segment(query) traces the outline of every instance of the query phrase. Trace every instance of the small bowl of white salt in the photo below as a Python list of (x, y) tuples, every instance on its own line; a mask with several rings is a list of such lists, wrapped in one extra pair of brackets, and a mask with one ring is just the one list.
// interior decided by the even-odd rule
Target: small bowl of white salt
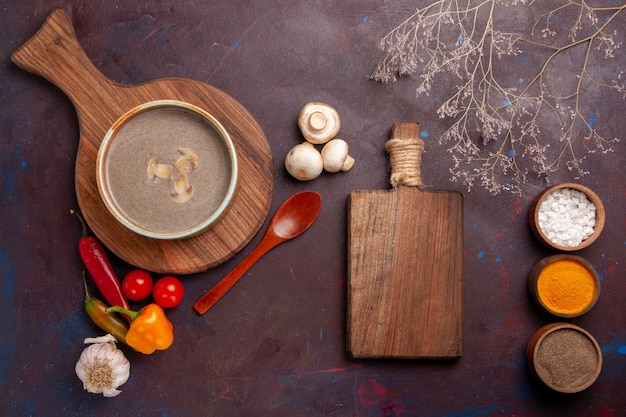
[(605, 211), (601, 201), (597, 194), (587, 187), (576, 183), (562, 183), (548, 188), (541, 192), (535, 199), (530, 208), (529, 214), (531, 230), (538, 240), (550, 247), (562, 251), (576, 251), (591, 245), (600, 235), (604, 226), (605, 218)]

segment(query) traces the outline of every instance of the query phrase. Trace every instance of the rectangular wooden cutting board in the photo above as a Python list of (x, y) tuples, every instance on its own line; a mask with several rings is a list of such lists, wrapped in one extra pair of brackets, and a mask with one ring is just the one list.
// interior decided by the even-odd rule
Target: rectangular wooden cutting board
[(463, 200), (459, 191), (421, 190), (420, 166), (423, 143), (419, 136), (419, 124), (399, 122), (393, 126), (390, 140), (387, 145), (391, 161), (393, 188), (388, 190), (356, 191), (350, 194), (348, 206), (348, 283), (347, 306), (347, 350), (354, 358), (427, 358), (450, 359), (462, 356), (463, 328)]

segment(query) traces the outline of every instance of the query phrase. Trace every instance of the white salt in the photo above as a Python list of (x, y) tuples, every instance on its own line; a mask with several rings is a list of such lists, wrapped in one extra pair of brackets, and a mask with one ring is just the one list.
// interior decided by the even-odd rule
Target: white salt
[(596, 217), (596, 208), (594, 204), (589, 201), (585, 193), (574, 189), (566, 188), (556, 190), (549, 194), (541, 204), (539, 208), (538, 219), (539, 227), (544, 234), (552, 242), (561, 246), (572, 247), (579, 245), (593, 234)]

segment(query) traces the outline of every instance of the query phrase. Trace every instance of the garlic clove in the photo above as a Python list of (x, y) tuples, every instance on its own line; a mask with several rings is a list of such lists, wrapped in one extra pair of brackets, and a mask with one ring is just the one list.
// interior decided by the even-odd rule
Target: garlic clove
[(123, 352), (116, 347), (116, 340), (112, 335), (108, 334), (106, 336), (85, 339), (83, 343), (91, 345), (84, 349), (75, 367), (76, 374), (83, 383), (84, 389), (91, 393), (102, 394), (106, 397), (113, 397), (122, 393), (117, 388), (125, 383), (128, 379), (130, 375), (130, 363), (124, 355)]

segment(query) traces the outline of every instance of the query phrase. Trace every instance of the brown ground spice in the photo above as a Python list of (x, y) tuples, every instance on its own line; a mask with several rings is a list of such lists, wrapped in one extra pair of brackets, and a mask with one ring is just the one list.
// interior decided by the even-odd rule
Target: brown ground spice
[(542, 379), (564, 389), (575, 389), (582, 386), (590, 380), (593, 376), (599, 359), (594, 344), (581, 332), (571, 329), (560, 329), (549, 334), (543, 339), (537, 351), (536, 368), (537, 372)]

